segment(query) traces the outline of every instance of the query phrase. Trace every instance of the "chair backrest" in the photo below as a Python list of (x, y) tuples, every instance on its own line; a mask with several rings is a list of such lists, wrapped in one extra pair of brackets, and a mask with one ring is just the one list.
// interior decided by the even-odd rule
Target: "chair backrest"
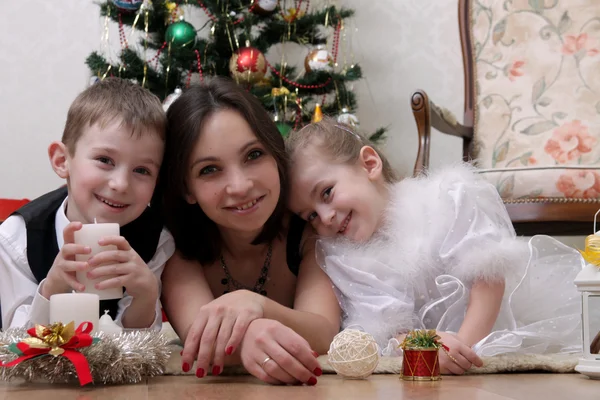
[(464, 59), (465, 85), (464, 124), (474, 128), (474, 136), (466, 155), (476, 161), (482, 174), (495, 185), (503, 198), (516, 201), (523, 198), (550, 198), (600, 200), (600, 3), (596, 0), (526, 0), (516, 1), (494, 0), (459, 0), (459, 20)]
[(31, 200), (27, 199), (0, 199), (0, 223), (9, 217), (11, 214), (22, 206), (26, 204)]

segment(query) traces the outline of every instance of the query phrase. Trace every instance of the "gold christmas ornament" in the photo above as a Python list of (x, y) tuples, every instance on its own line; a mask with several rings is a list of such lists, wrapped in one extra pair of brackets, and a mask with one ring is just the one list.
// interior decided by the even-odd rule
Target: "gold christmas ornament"
[(356, 329), (345, 329), (334, 337), (328, 352), (328, 362), (338, 375), (351, 379), (365, 379), (373, 373), (379, 363), (380, 357), (378, 345), (372, 335)]
[(294, 7), (288, 7), (283, 13), (283, 18), (286, 22), (291, 23), (298, 19), (303, 17), (305, 14), (305, 12), (298, 8)]
[(596, 266), (600, 266), (600, 236), (596, 235), (588, 235), (585, 240), (585, 251), (578, 250), (581, 254), (584, 259), (587, 263), (592, 264)]
[(320, 104), (316, 104), (313, 115), (311, 121), (313, 123), (315, 123), (320, 121), (323, 119), (323, 115), (322, 111), (321, 106)]
[(333, 59), (329, 53), (328, 50), (321, 46), (315, 49), (311, 50), (306, 57), (304, 63), (305, 69), (307, 73), (316, 72), (327, 72), (329, 73), (333, 71)]

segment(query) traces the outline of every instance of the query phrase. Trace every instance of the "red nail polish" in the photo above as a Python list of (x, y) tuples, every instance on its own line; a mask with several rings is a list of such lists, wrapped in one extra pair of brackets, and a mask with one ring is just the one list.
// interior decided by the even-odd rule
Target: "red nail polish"
[(318, 367), (314, 370), (315, 371), (313, 373), (317, 376), (321, 376), (322, 374), (322, 369)]
[(219, 375), (221, 371), (221, 367), (217, 365), (215, 365), (214, 367), (213, 365), (212, 374), (214, 376)]
[(202, 368), (198, 368), (196, 372), (196, 376), (199, 378), (200, 378), (204, 377), (205, 373), (204, 369)]
[(317, 384), (317, 380), (316, 377), (312, 376), (314, 377), (312, 377), (307, 381), (307, 385), (313, 386)]
[(190, 369), (190, 365), (186, 362), (185, 361), (182, 365), (182, 371), (184, 372), (188, 372)]
[(183, 349), (180, 353), (180, 356), (184, 355), (183, 354)]
[(319, 354), (317, 352), (313, 351), (312, 353), (315, 358), (318, 358), (319, 356)]
[(234, 350), (233, 346), (229, 346), (226, 350), (226, 355), (230, 355), (232, 354)]

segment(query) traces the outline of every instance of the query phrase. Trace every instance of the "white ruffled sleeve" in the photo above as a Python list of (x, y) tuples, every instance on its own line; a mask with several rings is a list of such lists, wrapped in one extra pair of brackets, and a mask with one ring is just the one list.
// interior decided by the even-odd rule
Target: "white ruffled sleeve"
[(495, 187), (464, 167), (456, 175), (452, 174), (440, 183), (441, 208), (446, 222), (442, 224), (447, 230), (439, 248), (439, 256), (446, 272), (466, 282), (483, 279), (491, 281), (505, 278), (523, 269), (527, 261), (529, 252), (526, 243), (516, 238), (515, 232), (505, 207)]

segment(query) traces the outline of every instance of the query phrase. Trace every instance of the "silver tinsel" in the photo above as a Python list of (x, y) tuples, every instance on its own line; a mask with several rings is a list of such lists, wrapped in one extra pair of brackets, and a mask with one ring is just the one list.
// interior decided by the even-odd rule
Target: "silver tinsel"
[[(137, 383), (148, 377), (160, 375), (164, 373), (170, 354), (167, 340), (160, 332), (146, 331), (132, 331), (117, 335), (93, 334), (102, 339), (90, 347), (78, 349), (88, 360), (94, 384), (126, 384)], [(27, 381), (46, 381), (52, 383), (78, 383), (78, 378), (73, 364), (64, 356), (57, 356), (45, 355), (24, 361), (12, 367), (0, 367), (0, 379), (7, 381), (14, 379), (21, 378)], [(8, 349), (8, 345), (30, 337), (25, 329), (18, 328), (0, 332), (0, 361), (7, 363), (19, 357)]]

